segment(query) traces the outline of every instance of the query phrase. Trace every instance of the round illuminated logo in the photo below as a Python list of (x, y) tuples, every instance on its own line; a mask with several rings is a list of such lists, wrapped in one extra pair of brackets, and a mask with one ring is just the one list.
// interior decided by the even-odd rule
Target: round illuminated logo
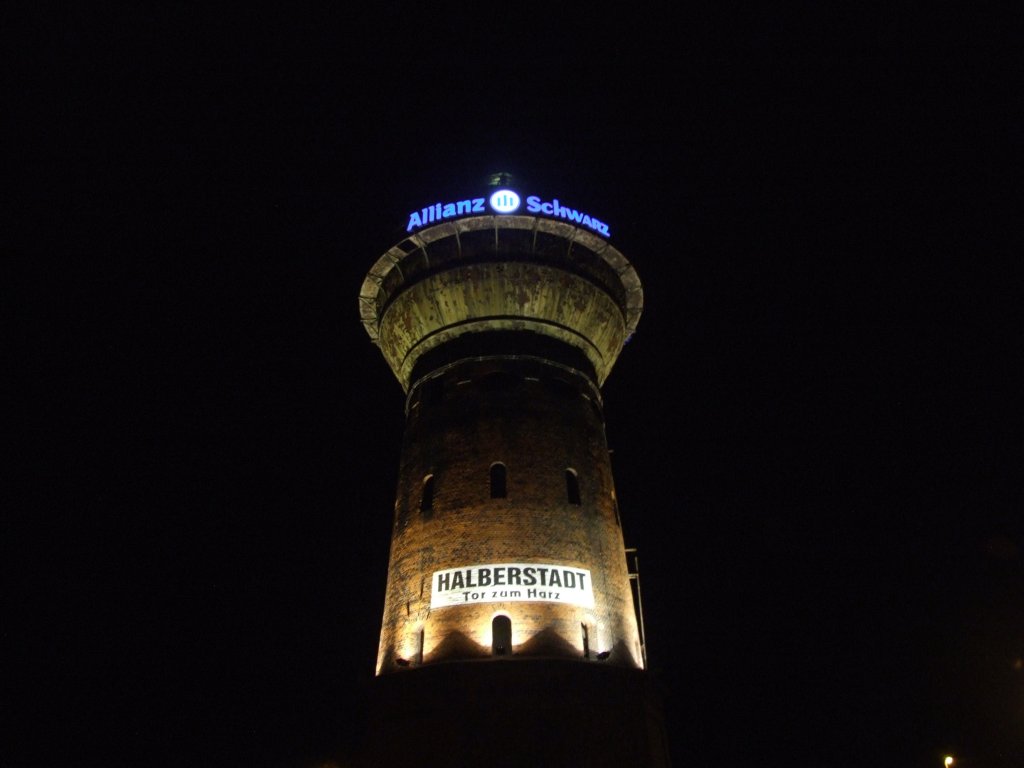
[(496, 213), (511, 213), (517, 210), (520, 206), (520, 197), (516, 192), (506, 189), (502, 189), (494, 192), (489, 199), (490, 206)]

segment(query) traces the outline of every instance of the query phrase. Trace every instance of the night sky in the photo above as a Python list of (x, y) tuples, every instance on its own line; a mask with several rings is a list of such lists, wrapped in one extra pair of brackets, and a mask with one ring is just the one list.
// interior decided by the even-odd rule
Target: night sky
[(645, 313), (603, 390), (626, 543), (639, 549), (650, 671), (661, 691), (677, 766), (933, 766), (951, 752), (965, 768), (1024, 766), (1024, 589), (1021, 528), (1021, 356), (1019, 234), (1020, 103), (1005, 78), (1016, 44), (994, 16), (923, 16), (907, 2), (845, 13), (813, 4), (764, 12), (708, 7), (559, 11), (550, 6), (411, 11), (399, 5), (211, 12), (169, 3), (159, 6), (13, 13), (9, 24), (21, 43), (8, 63), (14, 172), (6, 186), (8, 277), (2, 282), (8, 396), (3, 636), (12, 673), (4, 686), (5, 766), (136, 765), (345, 766), (358, 746), (376, 656), (403, 420), (404, 393), (360, 324), (356, 300), (366, 270), (401, 237), (409, 210), (474, 193), (492, 171), (600, 217), (645, 284)]

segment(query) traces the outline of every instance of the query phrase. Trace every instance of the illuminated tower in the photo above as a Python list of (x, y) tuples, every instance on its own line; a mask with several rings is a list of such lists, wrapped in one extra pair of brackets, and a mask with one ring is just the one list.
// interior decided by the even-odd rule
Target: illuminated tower
[(555, 199), (520, 193), (505, 186), (460, 199), (432, 204), (408, 215), (407, 238), (386, 252), (371, 269), (359, 294), (362, 321), (406, 392), (407, 421), (401, 457), (383, 621), (377, 663), (381, 697), (372, 749), (376, 764), (398, 764), (411, 758), (407, 745), (425, 739), (435, 742), (434, 762), (416, 753), (419, 765), (461, 765), (480, 759), (495, 765), (495, 748), (517, 765), (526, 757), (544, 765), (668, 765), (659, 722), (643, 674), (644, 654), (606, 442), (600, 388), (637, 323), (642, 309), (642, 289), (634, 268), (610, 243), (607, 223)]

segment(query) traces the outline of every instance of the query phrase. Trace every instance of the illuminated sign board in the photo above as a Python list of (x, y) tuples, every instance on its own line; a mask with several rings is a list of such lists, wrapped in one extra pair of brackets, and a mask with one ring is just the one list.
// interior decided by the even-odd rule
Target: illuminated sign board
[(478, 565), (433, 572), (430, 609), (460, 605), (502, 602), (555, 602), (587, 608), (595, 607), (590, 570), (554, 564), (520, 563), (504, 564)]
[[(509, 189), (499, 189), (491, 194), (489, 198), (477, 197), (443, 203), (439, 202), (410, 213), (406, 231), (412, 232), (430, 224), (471, 215), (493, 213), (505, 215), (515, 213), (521, 209), (522, 201), (519, 194)], [(562, 204), (556, 197), (549, 201), (535, 195), (526, 196), (525, 212), (564, 220), (583, 226), (605, 237), (610, 237), (608, 225), (586, 213)]]

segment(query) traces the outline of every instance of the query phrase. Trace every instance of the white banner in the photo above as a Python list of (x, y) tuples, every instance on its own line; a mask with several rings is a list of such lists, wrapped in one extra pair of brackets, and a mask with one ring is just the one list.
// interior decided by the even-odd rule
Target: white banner
[(588, 608), (595, 607), (590, 570), (554, 564), (512, 563), (506, 564), (476, 565), (434, 572), (432, 579), (431, 609), (459, 605), (513, 601), (546, 602), (563, 603)]

